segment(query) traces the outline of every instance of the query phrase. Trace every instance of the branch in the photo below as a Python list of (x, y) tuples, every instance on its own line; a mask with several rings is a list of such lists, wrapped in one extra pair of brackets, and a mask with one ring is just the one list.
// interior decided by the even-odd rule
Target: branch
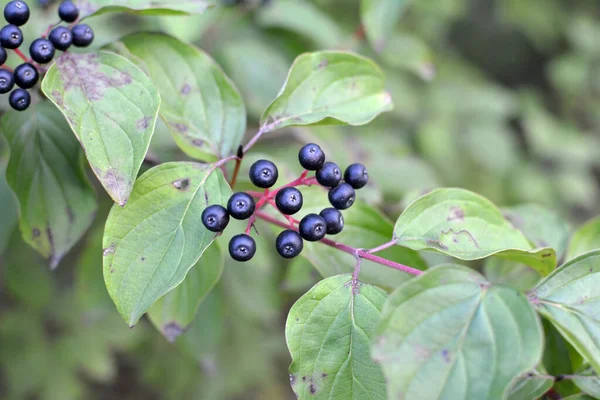
[[(414, 275), (419, 275), (423, 273), (423, 271), (374, 255), (365, 250), (359, 249), (337, 242), (327, 238), (323, 238), (319, 242), (362, 259), (365, 259), (390, 268)], [(261, 211), (256, 211), (255, 213), (256, 217), (262, 220), (286, 229), (290, 229), (289, 224), (279, 220)]]
[(243, 149), (244, 154), (248, 152), (256, 143), (261, 137), (263, 134), (269, 132), (275, 128), (279, 122), (275, 121), (269, 124), (262, 125), (258, 131), (250, 140)]

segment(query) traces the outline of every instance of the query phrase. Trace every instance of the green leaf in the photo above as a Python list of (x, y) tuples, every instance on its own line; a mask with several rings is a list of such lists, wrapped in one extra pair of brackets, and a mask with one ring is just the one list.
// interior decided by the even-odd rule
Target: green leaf
[(491, 257), (485, 261), (483, 272), (486, 278), (493, 284), (507, 286), (521, 292), (525, 292), (533, 289), (542, 277), (540, 273), (527, 265), (519, 264), (509, 260), (503, 259), (499, 257)]
[[(16, 227), (18, 222), (18, 216), (19, 212), (16, 199), (6, 180), (6, 164), (7, 164), (2, 156), (2, 150), (0, 147), (0, 209), (2, 210), (3, 216), (2, 224), (0, 224), (0, 255), (3, 254), (11, 238), (12, 234)], [(0, 136), (0, 141), (1, 143), (4, 137)]]
[(206, 297), (210, 293), (221, 277), (224, 265), (223, 256), (218, 246), (216, 244), (208, 248), (196, 265), (191, 268), (182, 283), (162, 297), (148, 310), (148, 315), (152, 323), (158, 328), (168, 341), (173, 342), (180, 335), (185, 332), (194, 319), (200, 306)]
[(356, 126), (368, 123), (381, 113), (393, 109), (391, 95), (385, 89), (383, 72), (372, 60), (350, 53), (329, 51), (319, 52), (302, 54), (295, 60), (290, 70), (284, 86), (278, 96), (265, 111), (261, 119), (263, 132), (296, 125), (312, 125), (336, 123), (344, 123)]
[(600, 379), (591, 367), (587, 366), (578, 371), (571, 379), (582, 391), (596, 398), (600, 398)]
[(82, 153), (76, 139), (70, 134), (68, 125), (56, 108), (50, 102), (43, 102), (25, 112), (7, 112), (0, 121), (0, 125), (12, 152), (6, 173), (8, 183), (18, 198), (21, 212), (20, 217), (20, 226), (23, 239), (48, 260), (51, 268), (55, 268), (63, 257), (83, 235), (92, 223), (96, 210), (95, 194), (86, 175), (82, 163)]
[(133, 61), (148, 71), (160, 94), (162, 101), (159, 113), (169, 128), (180, 148), (189, 156), (203, 160), (216, 160), (235, 153), (243, 137), (246, 126), (246, 113), (242, 97), (234, 85), (217, 64), (206, 53), (175, 38), (157, 33), (136, 33), (121, 39)]
[(360, 11), (361, 21), (365, 30), (366, 35), (371, 45), (377, 52), (381, 52), (386, 48), (389, 39), (400, 17), (401, 13), (406, 6), (408, 2), (407, 0), (361, 0)]
[(577, 394), (573, 395), (563, 398), (563, 400), (595, 400), (594, 398), (589, 396), (585, 394)]
[(566, 258), (570, 259), (587, 252), (596, 249), (600, 249), (600, 216), (589, 221), (574, 232), (569, 244)]
[(539, 312), (551, 322), (568, 342), (589, 362), (596, 371), (600, 371), (600, 310), (597, 289), (600, 284), (600, 249), (584, 254), (566, 263), (543, 280), (530, 295), (531, 300)]
[(533, 371), (521, 377), (515, 382), (511, 388), (507, 398), (511, 400), (531, 400), (541, 398), (554, 384), (554, 377), (550, 376), (543, 371), (541, 373), (538, 371)]
[(386, 296), (384, 291), (376, 287), (361, 283), (353, 291), (350, 274), (329, 277), (318, 283), (296, 302), (289, 312), (286, 324), (286, 339), (293, 361), (290, 367), (290, 380), (293, 389), (299, 399), (385, 399), (385, 381), (380, 369), (370, 358), (370, 346), (373, 329), (380, 315)]
[(381, 364), (388, 383), (388, 398), (417, 399), (421, 400), (445, 398), (450, 399), (502, 399), (515, 378), (534, 369), (541, 359), (543, 347), (543, 334), (540, 322), (525, 296), (507, 287), (493, 286), (475, 271), (462, 266), (446, 266), (432, 269), (402, 285), (387, 300), (374, 336), (373, 358)]
[(254, 118), (259, 119), (262, 113), (277, 95), (280, 88), (280, 83), (286, 79), (289, 63), (288, 59), (271, 43), (253, 38), (237, 38), (215, 49), (215, 55), (242, 93), (249, 113)]
[(554, 250), (549, 248), (533, 249), (527, 239), (505, 219), (499, 209), (487, 199), (467, 190), (451, 188), (449, 189), (437, 189), (417, 199), (407, 207), (397, 221), (394, 230), (394, 238), (399, 245), (416, 250), (425, 250), (436, 251), (463, 260), (476, 260), (495, 255), (530, 266), (547, 276), (556, 266), (556, 256)]
[(413, 72), (425, 80), (430, 80), (434, 78), (435, 73), (435, 69), (433, 65), (433, 56), (430, 50), (424, 42), (416, 36), (404, 33), (400, 34), (392, 35), (388, 44), (382, 52), (381, 56), (385, 63), (390, 66)]
[(125, 58), (114, 54), (105, 52), (78, 54), (68, 52), (55, 59), (55, 63), (50, 68), (42, 84), (42, 90), (56, 105), (66, 117), (69, 124), (82, 145), (93, 171), (114, 201), (121, 205), (125, 205), (132, 189), (136, 177), (147, 151), (154, 129), (160, 102), (160, 98), (158, 92), (144, 72)]
[[(392, 233), (392, 224), (373, 207), (358, 200), (352, 207), (347, 210), (343, 211), (344, 223), (344, 230), (339, 234), (331, 237), (332, 240), (357, 248), (374, 248), (388, 241)], [(321, 243), (313, 243), (305, 242), (303, 251), (301, 255), (309, 259), (323, 277), (327, 277), (352, 272), (356, 264), (354, 256), (325, 245)], [(392, 290), (413, 276), (363, 259), (360, 276), (361, 281), (381, 287), (387, 290)], [(300, 219), (305, 215), (311, 213), (318, 213), (323, 209), (330, 206), (327, 197), (327, 192), (321, 187), (301, 188), (304, 200), (302, 210), (293, 217)], [(377, 254), (383, 257), (409, 266), (418, 269), (426, 269), (425, 263), (418, 253), (409, 249), (395, 246)]]
[(127, 12), (145, 15), (185, 15), (202, 13), (208, 8), (214, 5), (214, 2), (209, 0), (113, 0), (80, 0), (79, 5), (81, 12), (81, 17), (84, 18), (94, 15), (95, 16), (112, 12)]
[(175, 162), (162, 164), (144, 173), (136, 183), (129, 202), (125, 207), (113, 206), (107, 221), (103, 240), (104, 254), (103, 269), (106, 286), (120, 313), (129, 325), (133, 326), (146, 311), (161, 297), (181, 283), (192, 266), (196, 264), (215, 236), (204, 227), (201, 221), (201, 214), (208, 204), (226, 204), (231, 191), (220, 170), (214, 166), (187, 162)]
[(567, 223), (558, 215), (554, 212), (544, 207), (534, 204), (524, 204), (513, 207), (501, 209), (504, 216), (513, 226), (519, 230), (533, 243), (536, 248), (550, 247), (556, 251), (558, 258), (560, 258), (564, 255), (569, 235), (569, 229)]
[(308, 38), (319, 48), (339, 48), (343, 43), (347, 37), (335, 21), (311, 2), (306, 2), (294, 0), (278, 0), (267, 7), (263, 7), (257, 15), (256, 21), (263, 27), (273, 27), (285, 29)]

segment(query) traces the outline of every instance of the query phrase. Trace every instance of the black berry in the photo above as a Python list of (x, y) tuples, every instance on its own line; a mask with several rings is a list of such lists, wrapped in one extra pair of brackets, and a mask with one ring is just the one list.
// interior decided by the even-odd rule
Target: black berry
[(276, 166), (273, 162), (266, 160), (257, 160), (250, 168), (249, 175), (251, 180), (254, 185), (260, 188), (269, 188), (274, 185), (278, 178), (278, 170)]
[(299, 155), (299, 161), (303, 168), (307, 170), (315, 171), (321, 168), (325, 161), (325, 155), (321, 148), (317, 144), (311, 143), (306, 145), (300, 150)]
[(305, 240), (310, 241), (316, 241), (320, 240), (325, 237), (326, 233), (326, 223), (324, 219), (320, 216), (316, 214), (308, 214), (300, 221), (299, 226), (299, 230), (300, 234)]
[(24, 63), (15, 68), (14, 73), (15, 83), (20, 87), (24, 89), (29, 89), (36, 85), (39, 79), (39, 74), (36, 68), (32, 64), (28, 63)]
[(61, 26), (52, 29), (48, 37), (50, 41), (56, 49), (63, 51), (67, 50), (71, 45), (73, 41), (73, 37), (71, 31), (65, 27)]
[(89, 25), (85, 24), (80, 24), (73, 27), (71, 31), (73, 39), (72, 42), (74, 46), (79, 47), (86, 47), (90, 45), (94, 39), (94, 35), (93, 31)]
[(228, 211), (220, 205), (211, 205), (204, 210), (201, 217), (203, 225), (209, 230), (213, 232), (222, 232), (227, 226), (230, 220)]
[(0, 31), (0, 45), (6, 49), (16, 49), (22, 44), (23, 40), (23, 35), (21, 31), (17, 25), (10, 24), (3, 27)]
[(6, 61), (8, 56), (6, 50), (2, 47), (0, 47), (0, 65), (3, 65)]
[(239, 220), (243, 220), (248, 218), (254, 213), (255, 209), (255, 204), (254, 200), (251, 196), (246, 193), (242, 192), (237, 192), (232, 195), (229, 200), (227, 205), (227, 209), (231, 217)]
[(303, 240), (299, 233), (295, 231), (291, 230), (285, 230), (279, 234), (276, 240), (276, 247), (277, 251), (282, 257), (287, 258), (293, 258), (299, 255), (303, 248)]
[(355, 189), (359, 189), (365, 186), (368, 182), (368, 174), (365, 166), (359, 163), (356, 163), (351, 165), (345, 170), (344, 177), (345, 182), (351, 185)]
[(7, 22), (14, 25), (21, 26), (25, 24), (28, 20), (30, 16), (30, 11), (28, 5), (23, 1), (14, 0), (7, 3), (4, 9), (4, 16)]
[(14, 78), (13, 73), (5, 69), (1, 68), (0, 69), (0, 94), (4, 94), (9, 92), (13, 89), (14, 85)]
[(229, 252), (232, 258), (237, 261), (243, 262), (248, 261), (253, 258), (256, 252), (256, 244), (253, 238), (248, 235), (244, 234), (239, 234), (233, 237), (232, 237), (229, 243)]
[(9, 98), (9, 103), (12, 108), (18, 111), (22, 111), (26, 110), (29, 106), (31, 102), (31, 97), (28, 91), (23, 89), (18, 88), (10, 93)]
[(282, 189), (278, 191), (275, 198), (275, 202), (278, 209), (284, 214), (288, 215), (292, 215), (298, 212), (302, 208), (303, 202), (303, 197), (300, 191), (293, 187), (288, 187)]
[(67, 0), (62, 2), (59, 7), (58, 12), (60, 18), (64, 21), (69, 23), (73, 22), (78, 19), (79, 14), (79, 10), (77, 6), (71, 1)]
[(334, 235), (339, 233), (343, 230), (344, 224), (344, 220), (343, 216), (341, 212), (335, 208), (327, 208), (322, 210), (319, 215), (325, 220), (326, 224), (326, 233), (330, 235)]
[(30, 55), (32, 59), (38, 63), (43, 64), (50, 62), (54, 57), (55, 53), (55, 49), (53, 45), (48, 39), (38, 38), (31, 43), (30, 48)]
[(317, 170), (315, 175), (318, 182), (320, 185), (328, 187), (334, 187), (336, 186), (341, 182), (342, 174), (337, 164), (331, 162), (327, 162), (318, 170)]
[(335, 208), (339, 210), (343, 210), (347, 209), (352, 206), (355, 200), (355, 190), (350, 184), (346, 183), (341, 183), (340, 185), (330, 190), (328, 196), (330, 202)]

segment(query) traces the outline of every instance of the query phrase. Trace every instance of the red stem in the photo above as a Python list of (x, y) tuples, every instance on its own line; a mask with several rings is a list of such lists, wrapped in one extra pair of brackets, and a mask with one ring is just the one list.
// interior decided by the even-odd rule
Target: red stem
[(32, 61), (26, 57), (22, 52), (20, 49), (13, 49), (13, 50), (23, 61), (27, 63)]
[(373, 254), (384, 250), (394, 246), (397, 242), (397, 239), (394, 239), (390, 241), (374, 248), (368, 250), (368, 254), (369, 253)]
[[(337, 249), (362, 259), (366, 259), (373, 262), (413, 275), (419, 275), (423, 273), (423, 271), (377, 256), (369, 253), (369, 252), (336, 242), (329, 239), (325, 238), (320, 240), (320, 242), (326, 245)], [(281, 227), (285, 229), (289, 228), (289, 225), (261, 211), (256, 211), (255, 213), (256, 217), (270, 223)]]

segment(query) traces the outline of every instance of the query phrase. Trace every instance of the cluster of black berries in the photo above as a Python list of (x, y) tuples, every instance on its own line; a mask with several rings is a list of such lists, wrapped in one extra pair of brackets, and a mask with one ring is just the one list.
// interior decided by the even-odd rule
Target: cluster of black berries
[[(72, 45), (79, 47), (86, 47), (92, 43), (94, 36), (92, 29), (87, 24), (78, 24), (69, 29), (62, 26), (58, 26), (51, 30), (47, 39), (43, 37), (35, 40), (31, 43), (29, 50), (31, 60), (39, 64), (49, 63), (54, 57), (56, 49), (65, 51)], [(12, 108), (21, 112), (29, 107), (32, 98), (27, 90), (35, 86), (39, 79), (39, 73), (35, 65), (28, 61), (16, 67), (13, 73), (5, 68), (0, 68), (0, 94), (11, 92), (9, 96), (9, 102)], [(20, 28), (29, 20), (30, 12), (29, 8), (25, 1), (13, 0), (4, 7), (4, 16), (8, 24), (0, 29), (0, 65), (4, 64), (7, 59), (6, 49), (17, 50), (23, 42), (23, 34)], [(66, 0), (59, 5), (58, 13), (62, 21), (69, 23), (75, 22), (79, 16), (79, 10), (72, 1)], [(19, 87), (13, 90), (15, 84)]]
[[(364, 187), (368, 181), (367, 169), (361, 164), (352, 164), (345, 170), (342, 183), (342, 174), (340, 169), (334, 162), (325, 162), (325, 154), (319, 146), (311, 143), (303, 147), (299, 153), (300, 164), (308, 171), (315, 171), (315, 178), (320, 185), (329, 188), (328, 198), (333, 207), (324, 209), (319, 214), (309, 213), (298, 223), (298, 231), (290, 229), (282, 231), (276, 239), (276, 250), (283, 258), (293, 258), (300, 254), (303, 248), (303, 240), (318, 241), (324, 238), (326, 234), (333, 235), (340, 233), (344, 226), (344, 219), (340, 210), (345, 210), (352, 206), (355, 200), (355, 190)], [(238, 192), (231, 195), (226, 208), (219, 205), (212, 205), (206, 208), (202, 215), (202, 222), (207, 229), (214, 232), (222, 232), (228, 224), (230, 216), (236, 219), (243, 220), (253, 216), (256, 206), (254, 200), (248, 193)], [(303, 195), (296, 187), (285, 186), (275, 192), (275, 205), (282, 214), (290, 216), (300, 211), (303, 205)], [(259, 188), (270, 189), (278, 179), (278, 170), (273, 162), (266, 160), (259, 160), (252, 165), (249, 173), (252, 183)], [(229, 251), (232, 258), (238, 261), (249, 261), (257, 251), (254, 239), (247, 234), (240, 234), (233, 237), (229, 244)]]

